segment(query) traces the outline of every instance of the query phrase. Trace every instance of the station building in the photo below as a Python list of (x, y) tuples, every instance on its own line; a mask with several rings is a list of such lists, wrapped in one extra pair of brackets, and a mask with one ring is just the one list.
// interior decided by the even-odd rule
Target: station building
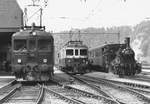
[(23, 26), (23, 13), (16, 0), (0, 0), (0, 69), (1, 71), (1, 66), (3, 61), (6, 60), (8, 60), (8, 56), (10, 53), (11, 42), (11, 38), (12, 34), (18, 31), (19, 31), (20, 27)]

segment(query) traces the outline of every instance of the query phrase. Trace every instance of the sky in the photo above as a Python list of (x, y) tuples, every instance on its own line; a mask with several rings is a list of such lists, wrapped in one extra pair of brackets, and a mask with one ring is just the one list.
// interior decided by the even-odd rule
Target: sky
[[(48, 6), (44, 8), (43, 13), (43, 25), (45, 25), (47, 30), (56, 32), (78, 28), (80, 29), (90, 27), (94, 27), (98, 28), (103, 27), (109, 27), (116, 26), (129, 25), (133, 26), (140, 23), (141, 21), (150, 19), (150, 0), (48, 0)], [(28, 5), (32, 3), (31, 0), (17, 0), (22, 9)], [(40, 2), (41, 6), (42, 5), (44, 3)], [(33, 9), (33, 11), (35, 10), (37, 9)], [(32, 12), (32, 10), (29, 11)], [(45, 0), (40, 0), (43, 1)]]

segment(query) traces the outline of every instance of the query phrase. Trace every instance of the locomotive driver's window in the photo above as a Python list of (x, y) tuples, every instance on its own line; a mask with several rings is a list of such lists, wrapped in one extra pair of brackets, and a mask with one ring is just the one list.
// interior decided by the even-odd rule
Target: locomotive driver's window
[(73, 55), (73, 49), (67, 49), (66, 51), (66, 55)]
[(29, 50), (36, 50), (36, 45), (35, 40), (29, 40)]
[(78, 53), (78, 50), (76, 48), (75, 50), (75, 54), (77, 57)]
[(87, 49), (80, 49), (80, 55), (87, 55)]
[(48, 39), (39, 39), (38, 42), (38, 49), (41, 50), (50, 50), (51, 48), (50, 40)]
[(24, 39), (17, 39), (15, 40), (14, 41), (14, 50), (19, 51), (26, 51), (27, 49), (25, 48), (27, 48), (26, 44), (26, 40)]

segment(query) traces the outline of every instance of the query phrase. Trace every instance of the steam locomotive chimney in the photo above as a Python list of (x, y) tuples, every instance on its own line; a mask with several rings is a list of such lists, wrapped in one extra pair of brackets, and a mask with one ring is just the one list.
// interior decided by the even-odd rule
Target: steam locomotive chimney
[(126, 37), (125, 40), (126, 47), (130, 47), (130, 37)]

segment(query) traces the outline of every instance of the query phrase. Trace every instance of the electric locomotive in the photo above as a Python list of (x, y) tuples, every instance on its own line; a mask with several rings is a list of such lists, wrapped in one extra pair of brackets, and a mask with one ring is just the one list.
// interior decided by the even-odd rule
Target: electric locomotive
[(88, 48), (87, 46), (83, 44), (83, 42), (79, 40), (80, 41), (70, 41), (66, 43), (60, 51), (59, 54), (59, 67), (62, 71), (72, 74), (83, 74), (89, 71), (87, 68), (88, 62)]
[(133, 50), (132, 49), (129, 44), (130, 44), (130, 38), (126, 38), (124, 44), (108, 44), (101, 46), (95, 48), (89, 49), (89, 59), (92, 63), (92, 69), (95, 70), (108, 73), (109, 72), (113, 72), (111, 73), (118, 74), (120, 76), (126, 75), (128, 76), (137, 74), (141, 72), (141, 64), (136, 61), (134, 55), (135, 54)]
[(31, 28), (31, 26), (27, 26), (22, 29), (20, 30), (22, 31), (13, 34), (12, 37), (12, 42), (11, 61), (11, 65), (13, 74), (17, 77), (15, 78), (23, 78), (23, 80), (32, 81), (48, 81), (53, 75), (54, 57), (54, 41), (53, 36), (49, 33), (45, 31), (45, 27), (37, 26), (33, 25)]

